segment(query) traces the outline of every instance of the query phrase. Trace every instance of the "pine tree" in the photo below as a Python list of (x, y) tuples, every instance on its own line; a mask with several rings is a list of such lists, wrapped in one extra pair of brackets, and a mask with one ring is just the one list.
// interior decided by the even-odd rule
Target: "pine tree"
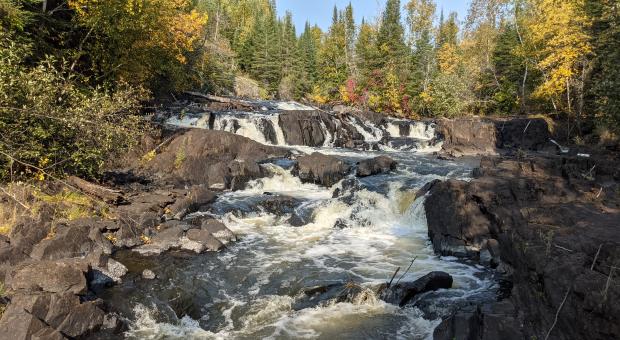
[(357, 29), (355, 24), (354, 17), (353, 8), (351, 3), (349, 3), (345, 10), (343, 18), (344, 22), (345, 36), (345, 50), (344, 52), (346, 56), (349, 76), (356, 78), (357, 74), (356, 66), (355, 59), (356, 61), (355, 50), (355, 43), (357, 36)]
[(394, 68), (401, 68), (406, 64), (407, 48), (404, 39), (404, 29), (401, 22), (400, 7), (400, 0), (388, 0), (382, 18), (376, 42), (378, 51), (378, 56), (380, 59), (377, 64), (382, 68), (387, 65), (389, 65)]
[(319, 55), (318, 64), (321, 71), (319, 75), (319, 83), (321, 95), (333, 99), (339, 98), (339, 87), (344, 84), (348, 77), (347, 61), (344, 53), (346, 46), (345, 26), (343, 18), (339, 14), (338, 9), (334, 7), (332, 23), (321, 47), (319, 51)]

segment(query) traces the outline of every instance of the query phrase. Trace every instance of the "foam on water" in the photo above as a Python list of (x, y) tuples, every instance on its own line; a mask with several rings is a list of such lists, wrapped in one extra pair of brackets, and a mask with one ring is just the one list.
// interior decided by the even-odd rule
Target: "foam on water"
[[(274, 195), (290, 196), (303, 202), (294, 209), (310, 212), (304, 226), (294, 228), (289, 222), (290, 214), (277, 215), (259, 209), (241, 214), (232, 211), (215, 214), (208, 212), (221, 221), (239, 237), (239, 242), (233, 244), (225, 251), (212, 256), (201, 272), (189, 271), (191, 279), (206, 280), (217, 287), (212, 293), (214, 312), (220, 320), (210, 329), (212, 313), (197, 321), (186, 316), (174, 321), (159, 321), (157, 308), (139, 304), (134, 308), (135, 319), (127, 336), (131, 338), (170, 339), (298, 339), (353, 339), (362, 337), (406, 339), (430, 339), (441, 315), (448, 313), (452, 304), (490, 289), (494, 283), (483, 269), (434, 255), (429, 239), (424, 204), (426, 197), (416, 198), (417, 189), (432, 179), (460, 178), (467, 179), (470, 169), (449, 162), (432, 160), (416, 153), (391, 150), (390, 155), (400, 163), (395, 173), (359, 180), (360, 188), (348, 192), (341, 182), (329, 188), (302, 182), (288, 170), (274, 164), (262, 164), (272, 175), (248, 183), (245, 190), (220, 194), (218, 202), (230, 206), (255, 199), (267, 199)], [(434, 270), (446, 271), (454, 277), (453, 289), (434, 293), (433, 317), (415, 307), (400, 308), (383, 302), (370, 293), (354, 303), (329, 304), (298, 310), (294, 308), (301, 288), (350, 280), (366, 286), (386, 282), (398, 267), (407, 267), (413, 258), (417, 258), (411, 270), (404, 275), (402, 281), (412, 281)], [(276, 132), (277, 144), (285, 144), (277, 115), (252, 114), (241, 120), (234, 116), (216, 117), (214, 129), (232, 130), (264, 143), (268, 142), (258, 127), (261, 120), (271, 122)], [(300, 151), (310, 153), (316, 151), (354, 161), (386, 153), (329, 148), (334, 136), (327, 136), (324, 148), (296, 147)], [(430, 141), (434, 136), (434, 127), (425, 123), (411, 124), (410, 137)], [(358, 130), (368, 140), (380, 140), (384, 132), (375, 126), (371, 133), (355, 122)], [(205, 124), (198, 121), (185, 118), (177, 124)], [(386, 130), (391, 136), (399, 127), (389, 124)], [(346, 194), (339, 198), (332, 198), (337, 187)], [(436, 144), (423, 150), (438, 148)]]

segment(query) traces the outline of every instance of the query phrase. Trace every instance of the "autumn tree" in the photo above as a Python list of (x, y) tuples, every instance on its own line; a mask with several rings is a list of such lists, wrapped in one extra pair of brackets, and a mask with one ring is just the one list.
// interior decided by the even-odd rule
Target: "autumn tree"
[(192, 9), (190, 0), (147, 0), (139, 2), (123, 0), (111, 0), (103, 2), (95, 0), (69, 0), (67, 5), (77, 13), (76, 19), (79, 25), (91, 33), (83, 49), (78, 51), (78, 58), (88, 61), (101, 72), (100, 76), (112, 79), (125, 81), (135, 84), (157, 84), (154, 89), (168, 88), (179, 89), (189, 86), (192, 82), (192, 74), (186, 66), (193, 61), (190, 57), (202, 41), (204, 28), (207, 21), (207, 15)]

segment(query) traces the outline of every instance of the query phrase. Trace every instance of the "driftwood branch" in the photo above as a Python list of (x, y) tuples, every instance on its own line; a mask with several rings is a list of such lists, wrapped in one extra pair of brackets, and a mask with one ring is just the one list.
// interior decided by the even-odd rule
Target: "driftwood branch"
[(252, 107), (252, 104), (246, 102), (241, 100), (231, 98), (223, 97), (196, 92), (190, 91), (185, 91), (186, 94), (205, 99), (215, 102), (231, 104), (233, 104), (246, 107)]
[(394, 279), (400, 270), (400, 267), (398, 267), (394, 273), (391, 279), (387, 285), (387, 287), (388, 289), (391, 285)]
[(545, 340), (548, 340), (550, 335), (552, 331), (556, 325), (559, 317), (559, 314), (564, 305), (571, 290), (570, 288), (570, 286), (556, 312), (555, 316), (554, 321), (546, 335)]
[(84, 192), (100, 199), (107, 203), (120, 203), (123, 199), (123, 195), (121, 191), (115, 190), (98, 185), (84, 180), (74, 176), (71, 176), (66, 180), (71, 184), (79, 189)]
[(31, 212), (31, 208), (24, 203), (23, 203), (16, 198), (15, 195), (13, 195), (5, 190), (4, 188), (0, 187), (0, 191), (1, 191), (7, 196), (14, 200), (17, 203), (27, 210)]
[(400, 277), (397, 281), (396, 284), (397, 284), (401, 281), (411, 268), (417, 258), (417, 255), (411, 262), (407, 269), (406, 270)]

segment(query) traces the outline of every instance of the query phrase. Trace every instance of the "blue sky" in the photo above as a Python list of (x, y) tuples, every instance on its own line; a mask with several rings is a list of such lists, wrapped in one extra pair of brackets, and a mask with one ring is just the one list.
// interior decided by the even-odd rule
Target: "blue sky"
[[(310, 21), (311, 24), (317, 23), (324, 30), (328, 28), (331, 22), (333, 8), (336, 4), (340, 10), (348, 5), (349, 1), (352, 3), (357, 23), (361, 22), (362, 17), (373, 19), (379, 16), (387, 0), (276, 0), (276, 5), (280, 16), (284, 15), (287, 10), (292, 12), (295, 23), (298, 33), (302, 30), (306, 21)], [(435, 0), (437, 4), (438, 14), (442, 7), (446, 14), (452, 11), (458, 12), (459, 20), (463, 20), (467, 14), (467, 10), (470, 0)], [(400, 0), (403, 5), (407, 0)]]

